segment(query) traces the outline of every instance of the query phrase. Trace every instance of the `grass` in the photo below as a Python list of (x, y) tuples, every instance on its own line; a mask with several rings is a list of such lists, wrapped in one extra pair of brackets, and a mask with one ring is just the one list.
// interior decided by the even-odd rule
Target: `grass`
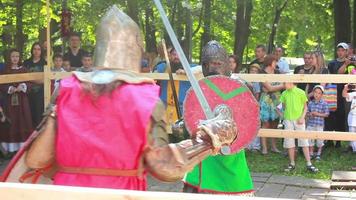
[[(283, 155), (270, 152), (268, 155), (263, 155), (259, 152), (251, 152), (246, 150), (246, 156), (251, 172), (266, 172), (275, 174), (279, 175), (296, 176), (317, 179), (331, 179), (332, 171), (350, 171), (352, 166), (356, 166), (356, 154), (349, 152), (347, 153), (343, 152), (346, 148), (348, 146), (348, 142), (342, 142), (342, 147), (340, 148), (329, 147), (324, 149), (321, 159), (322, 160), (317, 162), (313, 159), (312, 164), (319, 168), (319, 172), (315, 174), (311, 173), (306, 170), (306, 163), (303, 155), (299, 153), (297, 154), (296, 165), (296, 169), (292, 172), (288, 173), (284, 172), (284, 168), (288, 165), (289, 158)], [(280, 151), (282, 148), (280, 146)]]

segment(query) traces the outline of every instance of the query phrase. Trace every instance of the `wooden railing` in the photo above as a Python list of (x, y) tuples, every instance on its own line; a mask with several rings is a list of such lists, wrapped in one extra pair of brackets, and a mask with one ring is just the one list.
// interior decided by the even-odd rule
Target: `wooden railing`
[(93, 188), (69, 187), (62, 186), (42, 185), (25, 184), (7, 183), (0, 183), (0, 199), (3, 200), (217, 200), (215, 199), (224, 200), (268, 200), (273, 198), (244, 197), (200, 194), (181, 193), (165, 192), (148, 192), (124, 190), (103, 189)]
[[(242, 78), (246, 81), (251, 82), (284, 82), (307, 83), (356, 83), (356, 75), (304, 75), (300, 74), (296, 75), (288, 75), (250, 74), (234, 74), (233, 76)], [(356, 140), (356, 133), (340, 132), (333, 132), (311, 131), (293, 131), (287, 130), (265, 129), (261, 129), (258, 136), (265, 137), (288, 138), (288, 137), (295, 138), (308, 138), (313, 139), (336, 140), (351, 141)], [(44, 75), (47, 74), (48, 80), (61, 79), (69, 76), (72, 74), (69, 72), (46, 72), (44, 73), (31, 73), (7, 75), (0, 75), (0, 84), (7, 83), (15, 82), (32, 81), (40, 82), (44, 80)], [(146, 73), (140, 75), (144, 76), (149, 77), (156, 80), (168, 80), (168, 74), (160, 73)], [(188, 79), (185, 75), (173, 75), (174, 79), (183, 81)], [(50, 96), (50, 91), (46, 91), (45, 94), (46, 103), (48, 103)], [(200, 74), (196, 74), (197, 78), (201, 78), (203, 76)], [(50, 84), (50, 81), (45, 81), (44, 85), (45, 84)], [(48, 85), (46, 88), (50, 88)]]

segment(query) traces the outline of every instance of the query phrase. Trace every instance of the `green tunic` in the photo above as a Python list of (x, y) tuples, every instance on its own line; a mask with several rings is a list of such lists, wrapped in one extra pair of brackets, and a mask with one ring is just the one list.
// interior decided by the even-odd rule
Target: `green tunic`
[[(230, 155), (224, 156), (223, 155), (211, 156), (207, 158), (200, 164), (196, 166), (193, 170), (186, 175), (184, 182), (189, 185), (197, 188), (198, 191), (210, 193), (246, 193), (253, 192), (253, 185), (248, 166), (246, 161), (244, 149), (238, 153)], [(201, 182), (199, 187), (200, 168), (201, 170)]]

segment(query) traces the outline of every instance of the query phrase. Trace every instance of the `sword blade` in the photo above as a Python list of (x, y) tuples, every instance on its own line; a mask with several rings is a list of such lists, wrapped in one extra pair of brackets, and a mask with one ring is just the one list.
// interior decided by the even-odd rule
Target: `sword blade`
[(192, 71), (191, 71), (189, 63), (180, 45), (171, 25), (164, 10), (160, 1), (161, 0), (153, 0), (156, 5), (162, 19), (164, 25), (166, 29), (174, 47), (182, 64), (188, 78), (189, 82), (190, 82), (195, 93), (202, 108), (207, 119), (210, 119), (214, 117), (214, 115), (209, 105), (207, 100), (202, 91)]

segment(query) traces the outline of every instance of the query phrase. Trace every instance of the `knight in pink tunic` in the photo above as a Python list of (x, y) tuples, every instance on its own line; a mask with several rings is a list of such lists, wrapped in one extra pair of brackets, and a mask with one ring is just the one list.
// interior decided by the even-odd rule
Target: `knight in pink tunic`
[(51, 102), (45, 114), (45, 118), (24, 148), (26, 165), (32, 169), (24, 174), (21, 180), (33, 177), (31, 182), (36, 182), (40, 174), (51, 168), (54, 169), (53, 184), (60, 185), (140, 190), (147, 190), (146, 174), (150, 173), (159, 180), (168, 181), (176, 181), (181, 179), (187, 171), (191, 170), (195, 165), (208, 156), (217, 153), (222, 145), (229, 145), (233, 143), (237, 135), (236, 123), (234, 122), (228, 107), (222, 106), (215, 110), (216, 117), (201, 124), (199, 129), (193, 138), (176, 144), (168, 144), (166, 131), (165, 114), (165, 108), (159, 97), (159, 88), (153, 80), (142, 76), (138, 73), (140, 68), (143, 46), (140, 30), (134, 21), (114, 6), (103, 18), (97, 30), (97, 42), (94, 59), (96, 68), (91, 72), (76, 72), (70, 77), (62, 80), (59, 87), (55, 89)]
[[(146, 177), (137, 173), (142, 155), (147, 144), (147, 130), (151, 115), (155, 106), (159, 100), (158, 95), (159, 87), (154, 84), (123, 84), (119, 86), (109, 95), (102, 95), (95, 99), (92, 98), (90, 94), (83, 91), (79, 80), (75, 76), (61, 81), (61, 85), (57, 102), (57, 116), (58, 124), (56, 146), (56, 159), (60, 169), (54, 178), (54, 184), (63, 185), (89, 186), (107, 188), (120, 188), (142, 190), (146, 190)], [(126, 176), (96, 176), (81, 174), (65, 173), (60, 170), (67, 167), (132, 170), (136, 172)]]

